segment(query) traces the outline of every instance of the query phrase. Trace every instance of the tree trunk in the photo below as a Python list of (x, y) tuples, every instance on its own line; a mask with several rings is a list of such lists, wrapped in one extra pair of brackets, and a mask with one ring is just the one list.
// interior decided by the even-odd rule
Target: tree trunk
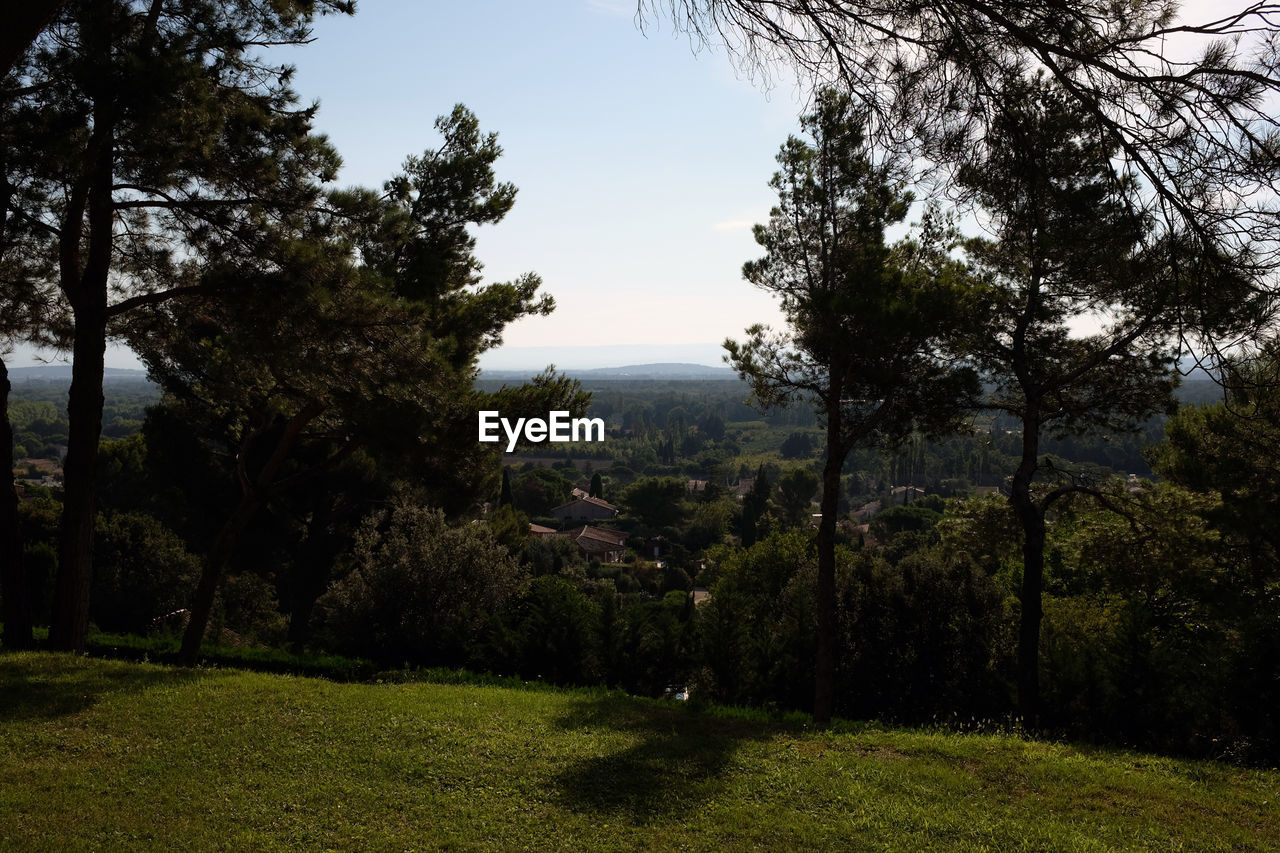
[[(107, 331), (108, 283), (113, 251), (114, 221), (113, 187), (114, 163), (114, 105), (105, 91), (94, 103), (94, 132), (88, 147), (92, 161), (82, 182), (73, 188), (60, 239), (60, 285), (71, 306), (74, 319), (72, 380), (68, 405), (68, 451), (64, 466), (64, 504), (51, 640), (55, 649), (80, 652), (86, 648), (93, 563), (93, 544), (96, 519), (95, 478), (102, 419), (104, 361)], [(82, 256), (80, 210), (88, 210), (87, 250)], [(107, 39), (111, 35), (105, 31), (97, 37)]]
[(1021, 607), (1017, 665), (1017, 702), (1019, 714), (1025, 726), (1034, 729), (1038, 724), (1039, 703), (1038, 650), (1042, 611), (1042, 590), (1046, 533), (1044, 513), (1031, 497), (1031, 482), (1038, 468), (1039, 422), (1033, 411), (1024, 415), (1022, 458), (1012, 480), (1010, 502), (1023, 532), (1023, 575), (1019, 598)]
[(188, 666), (195, 665), (212, 610), (218, 583), (237, 542), (254, 516), (266, 501), (255, 492), (244, 495), (233, 514), (222, 527), (203, 564), (200, 579), (189, 612), (189, 620), (184, 633), (179, 655), (180, 662)]
[(295, 562), (290, 580), (290, 619), (288, 633), (289, 642), (294, 653), (301, 654), (310, 638), (310, 621), (317, 600), (326, 590), (330, 576), (330, 566), (333, 542), (327, 529), (334, 515), (331, 500), (327, 497), (322, 497), (309, 522), (306, 539), (300, 550), (299, 559)]
[(240, 450), (241, 481), (244, 493), (239, 505), (220, 531), (206, 558), (190, 611), (190, 616), (179, 654), (180, 662), (192, 666), (196, 661), (212, 609), (218, 582), (236, 544), (254, 516), (266, 503), (269, 491), (303, 429), (324, 410), (325, 404), (312, 400), (290, 420), (270, 457), (254, 481), (249, 479), (243, 467), (250, 450), (247, 442)]
[(821, 517), (817, 535), (818, 569), (815, 605), (817, 612), (817, 651), (815, 665), (814, 723), (819, 726), (827, 726), (833, 716), (836, 656), (835, 534), (839, 502), (840, 474), (844, 458), (841, 437), (842, 424), (839, 409), (839, 387), (833, 391), (834, 406), (830, 406), (827, 416), (827, 456), (822, 477)]
[(4, 599), (0, 617), (4, 623), (3, 641), (6, 648), (13, 649), (30, 648), (33, 644), (30, 607), (23, 565), (23, 546), (18, 517), (18, 497), (13, 477), (14, 461), (12, 452), (14, 436), (8, 414), (8, 404), (11, 387), (6, 364), (0, 358), (0, 460), (3, 464), (0, 487), (0, 598)]
[(67, 454), (64, 465), (64, 492), (58, 574), (56, 582), (53, 621), (50, 638), (53, 649), (80, 652), (86, 649), (89, 618), (89, 602), (92, 583), (93, 549), (96, 518), (95, 475), (102, 419), (105, 340), (105, 303), (104, 299), (100, 311), (77, 311), (73, 352), (73, 366), (68, 408), (69, 426)]

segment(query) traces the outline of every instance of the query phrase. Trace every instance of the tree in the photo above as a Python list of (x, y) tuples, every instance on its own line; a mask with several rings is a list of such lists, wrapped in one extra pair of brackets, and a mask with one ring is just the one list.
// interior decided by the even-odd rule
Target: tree
[[(1235, 300), (1248, 306), (1249, 283), (1224, 272), (1239, 265), (1205, 256), (1198, 241), (1155, 232), (1152, 219), (1133, 199), (1134, 183), (1114, 167), (1116, 145), (1096, 120), (1050, 81), (1041, 79), (1006, 84), (1007, 98), (992, 125), (990, 154), (982, 165), (961, 170), (960, 178), (989, 216), (995, 238), (969, 241), (969, 257), (983, 280), (973, 314), (982, 320), (971, 340), (972, 354), (996, 386), (987, 406), (1014, 416), (1022, 425), (1021, 454), (1012, 479), (1010, 500), (1024, 537), (1018, 665), (1019, 711), (1026, 725), (1035, 726), (1038, 712), (1038, 659), (1047, 511), (1065, 495), (1083, 491), (1102, 499), (1102, 492), (1086, 477), (1069, 473), (1040, 458), (1041, 439), (1098, 430), (1131, 432), (1153, 413), (1172, 406), (1177, 329), (1185, 323), (1218, 330), (1227, 329), (1234, 318), (1221, 307)], [(1103, 312), (1097, 333), (1073, 334), (1070, 324), (1081, 316)]]
[(1105, 0), (963, 0), (948, 2), (816, 0), (804, 3), (757, 0), (636, 0), (641, 22), (667, 16), (696, 41), (724, 43), (746, 71), (766, 73), (775, 60), (791, 64), (801, 77), (841, 87), (858, 99), (868, 115), (871, 138), (880, 146), (912, 155), (913, 163), (945, 166), (945, 175), (961, 164), (981, 162), (999, 150), (989, 128), (1003, 96), (1000, 84), (1042, 67), (1074, 106), (1089, 116), (1123, 165), (1121, 171), (1140, 178), (1142, 196), (1170, 232), (1186, 234), (1206, 250), (1253, 245), (1263, 252), (1258, 256), (1223, 250), (1216, 259), (1260, 266), (1274, 263), (1280, 212), (1272, 203), (1280, 174), (1274, 167), (1280, 118), (1270, 104), (1280, 87), (1279, 28), (1271, 3), (1253, 2), (1211, 21), (1179, 21), (1177, 0), (1136, 0), (1120, 4)]
[(324, 630), (337, 649), (397, 664), (409, 661), (432, 665), (462, 665), (468, 663), (492, 616), (526, 584), (526, 577), (516, 561), (486, 525), (449, 526), (440, 510), (417, 507), (399, 500), (389, 510), (370, 516), (361, 527), (354, 550), (352, 570), (327, 593), (320, 608), (325, 615)]
[(806, 524), (809, 520), (812, 496), (818, 491), (819, 479), (814, 472), (806, 468), (796, 468), (781, 477), (777, 484), (778, 502), (789, 526), (798, 527)]
[(536, 467), (518, 475), (514, 480), (512, 485), (514, 504), (524, 512), (534, 517), (545, 517), (550, 515), (551, 509), (568, 501), (573, 486), (555, 469)]
[(781, 455), (785, 459), (802, 459), (807, 458), (812, 454), (813, 446), (809, 432), (793, 432), (783, 442), (780, 448)]
[(1231, 561), (1250, 575), (1239, 580), (1238, 593), (1264, 600), (1280, 581), (1280, 464), (1273, 449), (1280, 445), (1280, 339), (1271, 338), (1249, 354), (1241, 353), (1228, 366), (1225, 401), (1212, 406), (1201, 407), (1183, 406), (1166, 426), (1164, 442), (1148, 451), (1154, 468), (1159, 474), (1192, 490), (1215, 494), (1222, 504), (1211, 516), (1214, 525), (1240, 543), (1238, 559)]
[(1209, 407), (1183, 406), (1166, 426), (1165, 441), (1148, 452), (1155, 472), (1192, 491), (1197, 503), (1209, 505), (1197, 512), (1200, 517), (1178, 530), (1173, 540), (1180, 556), (1185, 553), (1185, 528), (1208, 527), (1213, 533), (1216, 570), (1194, 580), (1195, 608), (1184, 608), (1177, 614), (1184, 624), (1202, 630), (1201, 613), (1208, 611), (1228, 644), (1229, 654), (1214, 656), (1215, 675), (1230, 686), (1225, 691), (1207, 693), (1213, 708), (1234, 716), (1245, 734), (1236, 736), (1245, 750), (1251, 739), (1261, 755), (1280, 751), (1280, 727), (1274, 710), (1280, 705), (1280, 608), (1275, 607), (1280, 590), (1280, 463), (1274, 449), (1280, 445), (1280, 339), (1271, 338), (1250, 353), (1242, 353), (1227, 366), (1225, 401)]
[(810, 405), (825, 419), (826, 459), (823, 470), (816, 601), (818, 647), (815, 668), (814, 719), (827, 724), (832, 714), (835, 665), (835, 537), (842, 466), (848, 453), (858, 445), (893, 444), (917, 429), (933, 433), (951, 428), (963, 403), (977, 390), (973, 373), (948, 367), (940, 349), (944, 333), (955, 324), (964, 270), (947, 256), (938, 228), (926, 229), (924, 242), (886, 246), (884, 229), (905, 219), (913, 197), (894, 179), (890, 167), (871, 163), (862, 114), (848, 97), (827, 89), (817, 96), (814, 112), (800, 119), (811, 141), (790, 137), (777, 157), (780, 168), (770, 183), (780, 198), (767, 224), (755, 227), (755, 237), (767, 255), (743, 266), (746, 280), (778, 296), (792, 333), (773, 333), (764, 326), (751, 327), (746, 342), (725, 341), (732, 365), (751, 386), (753, 397), (762, 408), (800, 402)]
[(66, 0), (30, 0), (7, 10), (9, 21), (0, 40), (0, 78), (5, 77), (19, 61), (22, 55), (54, 18), (61, 7), (66, 4)]
[(501, 152), (494, 134), (481, 134), (475, 117), (460, 105), (435, 125), (443, 138), (441, 147), (406, 162), (405, 172), (388, 180), (383, 198), (361, 191), (332, 195), (334, 214), (308, 218), (293, 231), (276, 233), (269, 259), (237, 256), (202, 270), (192, 293), (150, 307), (129, 327), (130, 341), (198, 434), (217, 445), (239, 484), (239, 501), (209, 546), (181, 653), (191, 663), (199, 650), (220, 578), (247, 526), (265, 506), (361, 451), (419, 482), (433, 504), (456, 514), (492, 493), (498, 472), (491, 452), (475, 441), (475, 411), (495, 407), (508, 413), (586, 408), (576, 382), (546, 374), (527, 385), (482, 396), (473, 389), (478, 353), (500, 342), (504, 325), (524, 315), (550, 312), (554, 302), (537, 294), (541, 279), (530, 273), (513, 282), (482, 285), (470, 227), (500, 221), (514, 202), (515, 187), (496, 181), (492, 166)]
[(47, 282), (53, 263), (42, 241), (20, 217), (13, 202), (19, 193), (8, 177), (9, 166), (25, 169), (31, 153), (23, 150), (17, 137), (11, 134), (11, 109), (0, 103), (0, 567), (0, 599), (3, 603), (4, 644), (11, 648), (25, 648), (33, 645), (31, 611), (22, 559), (24, 546), (18, 515), (18, 499), (13, 476), (15, 434), (10, 420), (9, 403), (11, 385), (5, 360), (14, 342), (25, 341), (56, 347), (66, 339), (65, 314)]
[(73, 360), (61, 549), (51, 641), (57, 648), (82, 650), (87, 632), (95, 517), (94, 474), (101, 425), (103, 358), (109, 324), (142, 306), (162, 301), (180, 291), (185, 269), (234, 247), (252, 246), (278, 216), (314, 203), (318, 182), (333, 176), (338, 162), (330, 147), (309, 133), (314, 107), (299, 108), (288, 85), (291, 69), (268, 64), (253, 51), (270, 44), (304, 44), (310, 37), (309, 23), (318, 11), (353, 11), (346, 0), (238, 0), (232, 4), (201, 0), (144, 3), (140, 0), (87, 0), (65, 6), (26, 55), (29, 60), (5, 81), (6, 153), (18, 137), (33, 155), (23, 169), (4, 163), (11, 210), (47, 241), (58, 264), (52, 276), (73, 316)]
[(588, 493), (590, 497), (599, 498), (603, 499), (603, 485), (601, 476), (599, 472), (594, 472), (589, 485), (589, 491)]
[(504, 466), (502, 470), (502, 480), (498, 503), (499, 506), (514, 506), (514, 501), (511, 485), (510, 472), (509, 467)]
[(646, 477), (636, 481), (622, 493), (622, 502), (629, 514), (637, 518), (644, 524), (652, 528), (675, 527), (683, 522), (686, 510), (685, 504), (686, 484), (678, 479), (669, 477)]

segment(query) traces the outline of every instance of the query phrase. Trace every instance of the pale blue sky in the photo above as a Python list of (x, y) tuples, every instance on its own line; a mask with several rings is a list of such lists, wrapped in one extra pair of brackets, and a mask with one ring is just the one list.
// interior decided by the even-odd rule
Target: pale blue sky
[[(766, 218), (775, 197), (767, 185), (779, 145), (795, 129), (804, 98), (787, 79), (767, 87), (740, 77), (722, 51), (695, 48), (664, 21), (638, 30), (634, 0), (469, 0), (459, 3), (363, 0), (356, 16), (319, 19), (313, 45), (277, 50), (281, 61), (297, 65), (295, 87), (304, 101), (319, 100), (316, 129), (329, 135), (345, 160), (339, 183), (379, 186), (408, 156), (437, 144), (433, 121), (461, 101), (477, 115), (484, 130), (498, 132), (505, 153), (497, 165), (498, 176), (520, 188), (515, 207), (504, 222), (479, 230), (478, 252), (488, 280), (508, 280), (525, 271), (539, 272), (558, 305), (554, 315), (518, 321), (504, 335), (510, 351), (487, 354), (481, 364), (502, 368), (535, 356), (530, 347), (717, 344), (755, 322), (782, 324), (774, 300), (741, 280), (742, 263), (760, 255), (749, 226)], [(112, 366), (139, 366), (128, 351), (115, 347), (107, 357)], [(1206, 0), (1193, 0), (1193, 18), (1218, 10)], [(14, 365), (33, 363), (31, 351), (21, 349), (7, 360)]]
[(695, 54), (687, 38), (674, 35), (668, 24), (644, 34), (637, 28), (632, 0), (560, 0), (536, 3), (486, 0), (450, 4), (365, 0), (354, 18), (325, 18), (316, 26), (316, 42), (289, 54), (297, 69), (296, 88), (305, 99), (320, 99), (317, 128), (329, 135), (345, 160), (340, 183), (381, 184), (407, 156), (435, 144), (434, 119), (461, 101), (477, 115), (483, 129), (497, 131), (504, 151), (496, 171), (520, 189), (515, 208), (503, 223), (479, 230), (478, 252), (489, 280), (507, 280), (529, 269), (540, 274), (558, 306), (553, 316), (526, 319), (510, 327), (504, 341), (511, 347), (718, 342), (756, 321), (777, 322), (774, 302), (741, 280), (741, 264), (759, 254), (749, 225), (766, 217), (774, 196), (767, 186), (778, 147), (794, 127), (802, 104), (793, 85), (762, 86), (736, 77), (732, 63), (720, 51)]
[[(717, 343), (756, 322), (780, 322), (774, 300), (741, 280), (741, 264), (759, 255), (749, 225), (766, 218), (774, 198), (767, 185), (779, 145), (795, 128), (804, 102), (792, 83), (741, 80), (724, 52), (695, 49), (666, 23), (640, 31), (633, 0), (469, 0), (461, 3), (361, 0), (357, 15), (320, 18), (312, 45), (272, 51), (297, 69), (294, 86), (304, 102), (319, 100), (316, 129), (330, 137), (345, 161), (338, 183), (379, 186), (410, 156), (438, 143), (433, 121), (460, 101), (476, 114), (484, 131), (497, 131), (504, 153), (495, 170), (519, 189), (515, 208), (502, 223), (478, 230), (478, 251), (487, 281), (506, 281), (526, 271), (538, 272), (558, 305), (552, 316), (528, 318), (508, 327), (504, 342), (519, 353), (492, 353), (481, 362), (495, 368), (536, 356), (529, 347)], [(109, 366), (140, 367), (131, 353), (117, 345), (108, 351)], [(35, 363), (33, 351), (23, 347), (6, 359), (11, 366)]]

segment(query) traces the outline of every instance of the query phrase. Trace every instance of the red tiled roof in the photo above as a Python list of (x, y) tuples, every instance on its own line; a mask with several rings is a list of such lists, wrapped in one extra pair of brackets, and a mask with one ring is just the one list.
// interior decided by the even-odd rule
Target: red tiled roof
[(565, 534), (576, 541), (586, 540), (605, 544), (615, 547), (625, 546), (626, 534), (617, 531), (595, 528), (585, 524), (583, 527), (574, 529)]
[(589, 497), (578, 497), (571, 500), (552, 509), (552, 512), (567, 507), (579, 502), (583, 502), (609, 510), (617, 513), (619, 508), (602, 499), (587, 496)]

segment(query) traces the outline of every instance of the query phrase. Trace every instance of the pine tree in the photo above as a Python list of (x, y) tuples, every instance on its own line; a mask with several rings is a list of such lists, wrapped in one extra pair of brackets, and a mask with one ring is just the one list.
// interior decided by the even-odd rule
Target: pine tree
[(71, 312), (73, 364), (61, 542), (51, 641), (59, 649), (82, 650), (86, 640), (95, 517), (94, 479), (101, 424), (103, 360), (109, 328), (143, 305), (158, 303), (191, 286), (191, 268), (226, 251), (252, 247), (272, 223), (314, 203), (320, 182), (336, 173), (337, 156), (309, 131), (314, 107), (299, 107), (289, 85), (290, 69), (269, 64), (254, 52), (267, 44), (303, 44), (310, 38), (310, 22), (317, 11), (353, 11), (354, 4), (337, 0), (238, 0), (228, 3), (200, 0), (148, 3), (137, 0), (88, 0), (67, 5), (38, 39), (17, 74), (19, 86), (6, 88), (6, 147), (19, 137), (31, 155), (20, 172), (6, 162), (6, 185), (16, 189), (9, 204), (44, 237), (58, 263), (51, 276)]
[[(949, 429), (977, 386), (972, 372), (952, 369), (942, 348), (944, 335), (957, 323), (965, 279), (942, 245), (909, 242), (893, 248), (884, 243), (884, 229), (905, 219), (912, 199), (885, 168), (872, 164), (863, 131), (863, 119), (847, 96), (828, 90), (819, 94), (814, 112), (800, 119), (809, 140), (790, 137), (777, 157), (780, 168), (770, 183), (780, 198), (767, 224), (755, 226), (755, 239), (767, 255), (744, 266), (744, 278), (778, 297), (792, 331), (779, 335), (760, 325), (749, 329), (747, 342), (726, 341), (730, 362), (750, 386), (761, 409), (797, 402), (814, 406), (825, 422), (826, 459), (823, 471), (817, 578), (818, 652), (815, 669), (814, 720), (826, 724), (833, 713), (835, 664), (835, 537), (842, 465), (854, 446), (897, 443), (917, 429), (935, 432)], [(757, 489), (765, 490), (762, 468), (757, 477)]]

